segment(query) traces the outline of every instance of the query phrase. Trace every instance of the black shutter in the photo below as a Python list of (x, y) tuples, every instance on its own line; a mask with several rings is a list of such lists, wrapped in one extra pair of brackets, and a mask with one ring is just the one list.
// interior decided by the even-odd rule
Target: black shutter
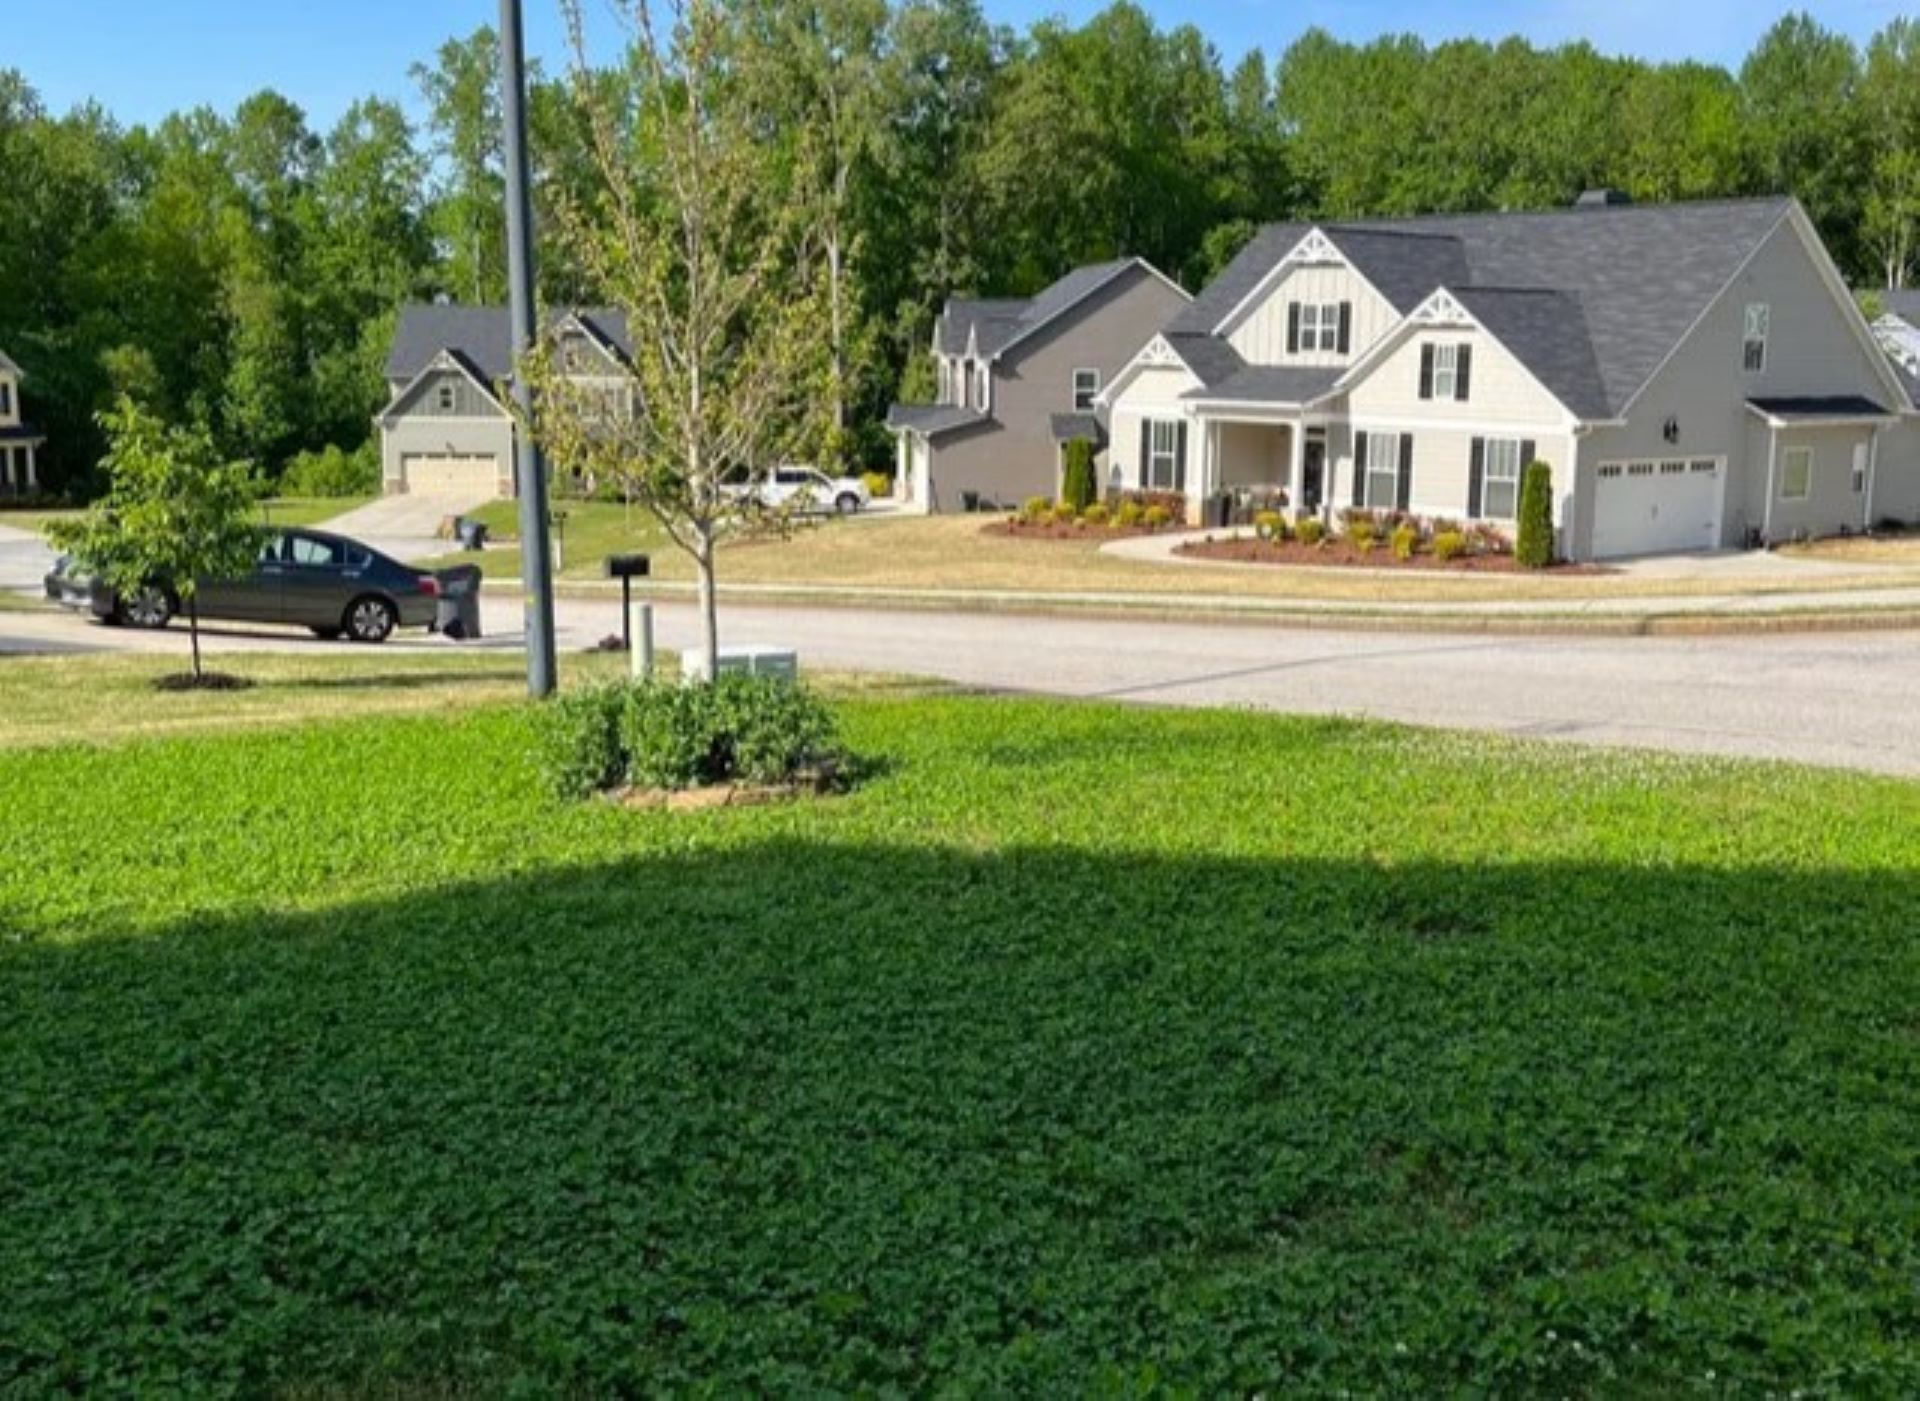
[(1457, 347), (1455, 400), (1463, 402), (1469, 398), (1469, 384), (1471, 361), (1471, 345), (1463, 343)]
[(1434, 350), (1433, 344), (1424, 344), (1421, 349), (1420, 372), (1418, 396), (1421, 400), (1431, 400), (1433, 392)]
[(1180, 420), (1176, 427), (1175, 464), (1174, 491), (1185, 492), (1188, 428), (1186, 420)]
[(1396, 498), (1396, 509), (1404, 513), (1410, 509), (1411, 488), (1413, 465), (1413, 436), (1403, 432), (1399, 438), (1399, 465)]
[(1476, 437), (1471, 440), (1467, 509), (1467, 516), (1471, 519), (1480, 518), (1482, 511), (1485, 465), (1486, 442), (1484, 438)]
[(1523, 479), (1527, 467), (1535, 460), (1536, 444), (1531, 440), (1523, 440), (1520, 449), (1520, 471)]
[(1300, 332), (1301, 311), (1299, 302), (1289, 302), (1288, 308), (1287, 353), (1292, 354), (1299, 352)]
[(1337, 352), (1343, 355), (1349, 354), (1351, 345), (1351, 322), (1352, 305), (1350, 301), (1342, 301), (1339, 305), (1337, 339)]
[(1352, 496), (1352, 505), (1357, 508), (1365, 505), (1365, 482), (1368, 439), (1368, 433), (1358, 431), (1354, 436), (1354, 450)]

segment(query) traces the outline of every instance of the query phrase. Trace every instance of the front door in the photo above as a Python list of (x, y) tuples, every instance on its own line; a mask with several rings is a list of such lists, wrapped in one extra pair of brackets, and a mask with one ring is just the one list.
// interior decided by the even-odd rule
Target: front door
[(1324, 435), (1313, 435), (1306, 439), (1303, 446), (1303, 477), (1301, 511), (1308, 513), (1318, 512), (1324, 500), (1327, 445)]

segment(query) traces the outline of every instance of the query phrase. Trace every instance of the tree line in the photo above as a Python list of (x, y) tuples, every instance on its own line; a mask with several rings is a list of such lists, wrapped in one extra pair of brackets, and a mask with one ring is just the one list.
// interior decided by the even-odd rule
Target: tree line
[[(1560, 206), (1588, 187), (1616, 187), (1643, 202), (1790, 191), (1804, 202), (1846, 271), (1861, 286), (1906, 284), (1920, 266), (1920, 22), (1896, 18), (1862, 47), (1800, 13), (1779, 20), (1737, 69), (1606, 56), (1589, 46), (1386, 37), (1356, 45), (1312, 29), (1272, 59), (1257, 49), (1230, 66), (1195, 27), (1163, 29), (1125, 0), (1078, 26), (1045, 19), (1020, 34), (989, 22), (974, 0), (728, 0), (726, 97), (760, 134), (762, 177), (811, 211), (807, 249), (822, 269), (828, 362), (820, 453), (849, 461), (885, 461), (880, 420), (889, 397), (927, 393), (930, 324), (949, 293), (1028, 294), (1079, 262), (1135, 253), (1197, 288), (1266, 220)], [(21, 73), (0, 70), (0, 344), (28, 370), (31, 414), (49, 433), (45, 476), (58, 488), (89, 489), (99, 448), (94, 416), (122, 392), (275, 474), (298, 451), (362, 445), (386, 393), (380, 371), (398, 307), (410, 299), (505, 300), (496, 37), (482, 28), (415, 67), (419, 121), (393, 96), (367, 96), (322, 132), (287, 98), (266, 89), (225, 114), (198, 107), (149, 126), (122, 126), (97, 102), (52, 114)], [(544, 299), (591, 304), (604, 289), (552, 231), (563, 210), (593, 203), (593, 143), (570, 85), (591, 83), (614, 109), (643, 113), (641, 67), (617, 64), (587, 74), (535, 72), (530, 108)]]

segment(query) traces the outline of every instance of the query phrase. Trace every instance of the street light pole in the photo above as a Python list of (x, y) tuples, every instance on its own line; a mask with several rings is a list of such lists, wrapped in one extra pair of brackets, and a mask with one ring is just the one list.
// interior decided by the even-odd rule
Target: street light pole
[(519, 502), (528, 694), (536, 699), (551, 695), (557, 685), (546, 466), (542, 455), (525, 428), (531, 394), (517, 363), (533, 346), (536, 331), (525, 103), (524, 36), (520, 0), (501, 0), (500, 53), (505, 165), (508, 271), (512, 349), (516, 366), (511, 389), (520, 412), (515, 434), (516, 482)]

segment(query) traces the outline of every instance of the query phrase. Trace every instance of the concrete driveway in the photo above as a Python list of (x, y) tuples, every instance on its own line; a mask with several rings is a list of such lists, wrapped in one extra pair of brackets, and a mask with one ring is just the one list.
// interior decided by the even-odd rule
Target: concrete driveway
[[(1881, 632), (1713, 637), (1550, 637), (1296, 629), (1247, 624), (1023, 617), (989, 614), (729, 605), (722, 610), (723, 643), (793, 645), (805, 666), (932, 676), (975, 687), (1160, 705), (1223, 705), (1302, 713), (1361, 716), (1583, 743), (1789, 760), (1920, 777), (1920, 632)], [(97, 627), (58, 613), (0, 613), (0, 651), (181, 650), (184, 638)], [(563, 598), (556, 607), (563, 658), (620, 629), (617, 603)], [(389, 647), (519, 649), (521, 602), (489, 594), (484, 609), (486, 641), (463, 644), (420, 638)], [(339, 650), (293, 633), (221, 629), (208, 639), (210, 650)], [(694, 609), (676, 602), (659, 607), (657, 636), (664, 647), (682, 648), (698, 642)]]
[(402, 561), (445, 554), (454, 547), (436, 533), (446, 517), (464, 514), (493, 499), (491, 493), (463, 494), (386, 495), (319, 524), (318, 528), (348, 536)]
[(0, 525), (0, 590), (40, 592), (45, 574), (50, 570), (55, 556), (54, 550), (38, 535), (13, 527)]

